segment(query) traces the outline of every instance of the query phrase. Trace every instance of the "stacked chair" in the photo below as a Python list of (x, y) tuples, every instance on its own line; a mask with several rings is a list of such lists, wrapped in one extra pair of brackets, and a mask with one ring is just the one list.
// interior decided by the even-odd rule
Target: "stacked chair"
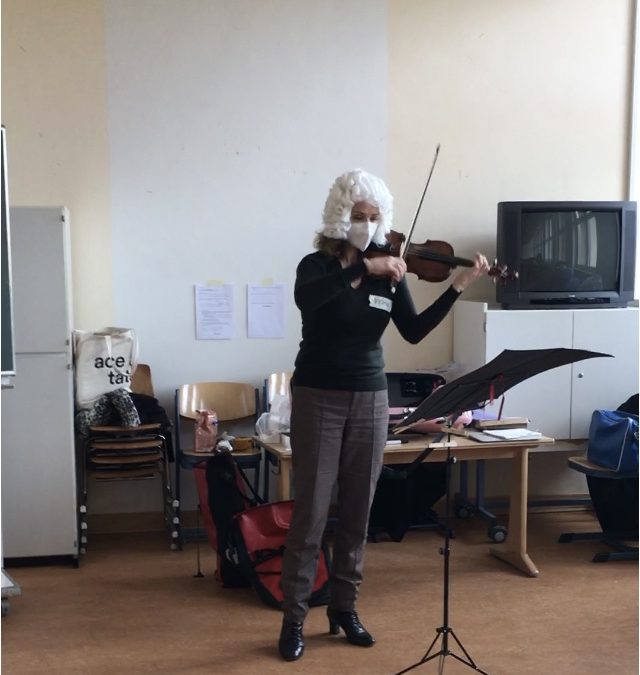
[[(87, 542), (87, 509), (89, 487), (93, 481), (103, 483), (121, 481), (158, 480), (165, 524), (170, 535), (170, 548), (176, 550), (178, 534), (177, 527), (176, 504), (174, 500), (169, 463), (169, 450), (166, 432), (160, 423), (153, 423), (134, 426), (115, 426), (111, 425), (91, 426), (89, 435), (83, 443), (83, 457), (81, 477), (80, 518), (80, 552), (85, 554)], [(145, 364), (138, 364), (133, 376), (131, 388), (132, 393), (143, 394), (153, 397), (153, 388), (149, 366)]]

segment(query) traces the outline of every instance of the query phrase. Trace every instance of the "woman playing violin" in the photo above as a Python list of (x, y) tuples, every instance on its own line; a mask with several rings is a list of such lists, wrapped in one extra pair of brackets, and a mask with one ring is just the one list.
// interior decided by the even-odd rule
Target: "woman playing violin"
[(338, 176), (329, 193), (323, 213), (323, 227), (314, 240), (317, 251), (304, 257), (296, 269), (295, 300), (302, 317), (302, 337), (292, 380), (291, 444), (295, 497), (293, 517), (285, 549), (282, 578), (284, 616), (279, 642), (280, 655), (287, 661), (299, 659), (304, 652), (303, 623), (307, 615), (323, 533), (325, 528), (334, 484), (338, 484), (336, 525), (327, 615), (331, 634), (338, 634), (342, 628), (349, 643), (366, 647), (374, 645), (374, 637), (364, 628), (356, 611), (356, 601), (363, 574), (363, 562), (369, 513), (381, 467), (388, 429), (388, 401), (381, 338), (391, 319), (404, 339), (415, 345), (441, 322), (464, 289), (490, 269), (485, 257), (477, 253), (472, 266), (457, 273), (448, 289), (428, 308), (417, 314), (405, 280), (406, 264), (400, 256), (364, 257), (368, 244), (384, 245), (392, 223), (392, 197), (383, 180), (359, 169)]

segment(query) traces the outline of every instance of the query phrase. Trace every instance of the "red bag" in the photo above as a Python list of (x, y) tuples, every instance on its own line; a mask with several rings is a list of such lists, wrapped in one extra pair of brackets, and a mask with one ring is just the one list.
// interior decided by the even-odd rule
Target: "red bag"
[[(282, 560), (293, 509), (293, 500), (262, 504), (237, 514), (234, 519), (234, 536), (239, 563), (257, 594), (264, 603), (270, 606), (281, 608), (283, 599), (281, 583)], [(310, 607), (328, 604), (329, 556), (328, 547), (323, 543), (319, 556), (315, 581), (309, 603)]]
[[(281, 608), (283, 597), (280, 583), (283, 555), (293, 507), (293, 500), (254, 505), (260, 498), (253, 493), (253, 488), (231, 454), (225, 453), (208, 458), (207, 462), (193, 468), (200, 500), (200, 508), (210, 544), (217, 553), (216, 579), (225, 587), (252, 586), (262, 601), (269, 606)], [(328, 547), (323, 543), (319, 557), (316, 577), (310, 602), (311, 606), (327, 604), (330, 557)], [(253, 497), (248, 496), (247, 487)]]

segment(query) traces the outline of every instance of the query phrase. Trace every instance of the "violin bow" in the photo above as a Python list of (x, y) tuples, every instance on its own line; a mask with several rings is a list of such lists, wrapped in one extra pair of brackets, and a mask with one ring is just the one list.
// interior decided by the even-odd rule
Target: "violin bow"
[(405, 260), (408, 252), (411, 239), (424, 199), (427, 192), (432, 175), (433, 174), (440, 150), (440, 143), (438, 143), (435, 152), (432, 163), (424, 189), (420, 200), (410, 229), (406, 237), (403, 251), (401, 256), (403, 260)]

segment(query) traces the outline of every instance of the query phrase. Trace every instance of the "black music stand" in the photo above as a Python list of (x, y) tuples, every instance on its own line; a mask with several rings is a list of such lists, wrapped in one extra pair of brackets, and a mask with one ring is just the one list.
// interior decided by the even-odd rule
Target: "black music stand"
[[(443, 417), (448, 419), (449, 429), (457, 417), (466, 410), (481, 408), (489, 401), (500, 396), (511, 387), (541, 372), (582, 360), (597, 357), (610, 357), (611, 355), (583, 350), (555, 348), (538, 350), (505, 350), (487, 364), (443, 386), (432, 393), (411, 413), (392, 429), (395, 434), (405, 431), (417, 423)], [(449, 430), (447, 449), (445, 521), (445, 546), (438, 551), (444, 556), (443, 573), (444, 577), (443, 592), (443, 624), (436, 629), (436, 635), (422, 659), (394, 675), (400, 675), (436, 658), (440, 658), (438, 673), (443, 674), (445, 657), (451, 656), (472, 669), (484, 675), (489, 675), (477, 666), (458, 638), (449, 624), (449, 600), (450, 516), (450, 488), (451, 466), (456, 460), (451, 454), (451, 434)], [(449, 649), (450, 635), (465, 656), (460, 656)], [(441, 648), (435, 652), (431, 653), (440, 637), (442, 641)]]

